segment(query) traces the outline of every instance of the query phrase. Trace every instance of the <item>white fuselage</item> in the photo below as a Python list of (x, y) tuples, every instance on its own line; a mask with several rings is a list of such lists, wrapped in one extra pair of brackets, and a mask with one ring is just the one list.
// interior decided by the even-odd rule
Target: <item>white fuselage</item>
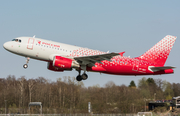
[(10, 41), (5, 43), (4, 46), (5, 49), (11, 52), (22, 56), (29, 57), (35, 59), (47, 61), (52, 61), (54, 56), (60, 55), (59, 56), (71, 58), (76, 57), (83, 56), (96, 55), (105, 53), (96, 50), (92, 50), (87, 48), (84, 48), (76, 46), (60, 43), (52, 41), (42, 39), (38, 38), (26, 37), (19, 37), (15, 39), (21, 40), (21, 42), (14, 41)]

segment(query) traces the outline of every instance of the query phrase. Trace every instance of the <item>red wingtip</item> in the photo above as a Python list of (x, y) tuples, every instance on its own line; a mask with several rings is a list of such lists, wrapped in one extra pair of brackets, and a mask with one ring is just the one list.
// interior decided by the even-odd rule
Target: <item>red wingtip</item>
[(122, 55), (126, 52), (125, 51), (123, 52), (118, 53), (122, 56), (124, 56)]

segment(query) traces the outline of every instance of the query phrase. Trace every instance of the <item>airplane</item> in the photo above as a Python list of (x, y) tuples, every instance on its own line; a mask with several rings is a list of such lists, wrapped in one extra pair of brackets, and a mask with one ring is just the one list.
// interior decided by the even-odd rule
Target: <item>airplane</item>
[[(74, 69), (79, 72), (75, 80), (80, 81), (88, 79), (87, 71), (103, 73), (107, 74), (120, 75), (153, 75), (170, 74), (174, 73), (173, 66), (164, 66), (167, 59), (177, 37), (169, 35), (167, 35), (160, 41), (150, 49), (141, 56), (132, 58), (123, 56), (124, 52), (116, 53), (112, 52), (112, 53), (89, 49), (57, 42), (47, 40), (33, 37), (18, 37), (8, 42), (4, 43), (3, 47), (10, 52), (27, 58), (26, 63), (22, 66), (26, 69), (28, 65), (30, 58), (47, 62), (48, 63), (47, 68), (52, 71), (56, 71), (61, 72), (66, 71), (70, 71)], [(81, 71), (84, 71), (82, 75)]]

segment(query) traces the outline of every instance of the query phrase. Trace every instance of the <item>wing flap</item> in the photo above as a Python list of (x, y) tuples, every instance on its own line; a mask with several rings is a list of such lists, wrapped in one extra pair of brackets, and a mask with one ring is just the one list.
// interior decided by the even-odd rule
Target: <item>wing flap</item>
[(105, 60), (110, 61), (111, 61), (111, 59), (115, 56), (119, 55), (119, 53), (107, 53), (105, 54), (95, 55), (89, 56), (75, 57), (74, 58), (78, 63), (87, 65), (87, 64), (91, 66), (94, 66), (96, 62), (99, 63), (103, 63), (101, 61)]

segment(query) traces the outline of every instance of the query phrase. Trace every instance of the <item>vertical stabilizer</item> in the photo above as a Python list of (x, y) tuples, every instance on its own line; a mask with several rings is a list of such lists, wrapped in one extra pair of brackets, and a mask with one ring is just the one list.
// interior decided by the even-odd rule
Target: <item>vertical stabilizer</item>
[(173, 46), (176, 39), (176, 37), (174, 36), (168, 35), (165, 37), (150, 49), (141, 56), (139, 57), (140, 59), (149, 61), (157, 64), (161, 66), (165, 66), (164, 65), (166, 61)]

